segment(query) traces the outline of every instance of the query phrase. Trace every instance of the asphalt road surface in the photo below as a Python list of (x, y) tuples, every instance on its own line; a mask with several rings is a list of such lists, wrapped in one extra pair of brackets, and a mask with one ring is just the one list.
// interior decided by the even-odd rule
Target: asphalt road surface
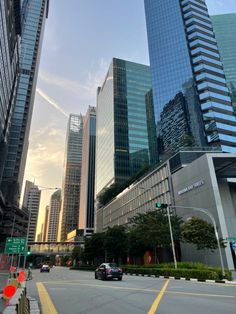
[(94, 272), (90, 272), (71, 270), (61, 267), (55, 267), (48, 273), (42, 273), (38, 270), (33, 270), (33, 280), (27, 283), (27, 291), (30, 296), (38, 299), (41, 303), (42, 314), (96, 314), (142, 314), (146, 313), (151, 314), (157, 313), (164, 314), (236, 314), (236, 285), (226, 284), (206, 283), (161, 279), (149, 277), (134, 276), (124, 275), (122, 281), (113, 280), (103, 281), (94, 279)]

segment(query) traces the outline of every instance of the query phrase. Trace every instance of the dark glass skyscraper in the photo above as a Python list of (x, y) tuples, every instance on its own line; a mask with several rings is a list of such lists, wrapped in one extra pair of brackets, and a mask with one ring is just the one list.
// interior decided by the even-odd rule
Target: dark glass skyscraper
[(66, 240), (67, 234), (75, 229), (77, 229), (79, 224), (79, 205), (80, 199), (81, 177), (82, 150), (83, 132), (83, 115), (75, 115), (71, 114), (69, 118), (68, 125), (66, 143), (66, 149), (64, 167), (64, 174), (62, 192), (62, 203), (59, 222), (58, 239), (60, 241)]
[(95, 177), (95, 158), (96, 136), (96, 107), (89, 107), (84, 119), (83, 136), (82, 159), (81, 182), (80, 198), (79, 221), (79, 229), (84, 230), (84, 235), (93, 233), (94, 227), (94, 199)]
[(13, 110), (14, 110), (16, 91), (18, 79), (19, 67), (19, 37), (21, 34), (20, 11), (20, 0), (16, 1), (10, 0), (4, 0), (0, 2), (0, 77), (0, 185), (1, 183), (2, 173), (7, 151), (7, 144), (10, 124)]
[(153, 142), (153, 137), (148, 133), (155, 130), (155, 124), (153, 110), (150, 110), (150, 98), (147, 94), (151, 91), (151, 79), (150, 68), (147, 66), (119, 59), (113, 58), (104, 82), (102, 86), (98, 89), (97, 102), (97, 120), (96, 143), (96, 194), (98, 195), (100, 192), (114, 183), (121, 184), (146, 165), (153, 163), (157, 155), (154, 151), (156, 141), (154, 141), (154, 145), (151, 150), (149, 141)]
[(236, 13), (230, 13), (232, 14), (227, 14), (212, 16), (211, 18), (213, 25), (213, 27), (219, 49), (224, 68), (225, 73), (228, 86), (231, 92), (231, 95), (234, 103), (236, 104)]
[[(225, 152), (236, 152), (236, 118), (233, 113), (233, 109), (218, 48), (206, 4), (204, 0), (145, 0), (145, 8), (150, 60), (152, 76), (154, 104), (158, 138), (159, 150), (167, 151), (188, 142), (195, 146), (218, 146)], [(174, 126), (181, 125), (181, 135), (173, 130), (169, 124), (169, 132), (165, 126), (169, 118)], [(173, 115), (175, 106), (183, 113)], [(165, 139), (172, 137), (171, 141)], [(172, 110), (167, 109), (171, 106)]]
[(6, 197), (8, 202), (13, 202), (10, 195), (18, 196), (22, 185), (28, 146), (28, 140), (34, 100), (39, 63), (45, 20), (48, 15), (49, 0), (21, 0), (21, 19), (22, 33), (20, 43), (21, 47), (20, 60), (20, 71), (18, 87), (17, 91), (15, 108), (12, 117), (8, 145), (8, 153), (4, 168), (2, 188), (3, 192)]

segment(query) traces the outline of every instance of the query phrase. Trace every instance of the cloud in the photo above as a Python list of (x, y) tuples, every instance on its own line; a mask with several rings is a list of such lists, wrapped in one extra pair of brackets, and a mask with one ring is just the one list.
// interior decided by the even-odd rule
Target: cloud
[(53, 186), (61, 182), (61, 180), (63, 169), (64, 154), (65, 136), (65, 132), (62, 130), (57, 128), (56, 129), (54, 125), (50, 125), (43, 128), (38, 129), (31, 135), (30, 142), (30, 147), (28, 151), (26, 172), (24, 177), (30, 179), (35, 178), (37, 184), (43, 186)]
[(36, 92), (45, 100), (56, 109), (59, 111), (68, 118), (70, 116), (60, 107), (61, 106), (57, 103), (51, 98), (40, 89), (38, 88), (36, 88)]
[(88, 102), (88, 103), (92, 102), (96, 100), (96, 95), (97, 87), (101, 85), (104, 79), (106, 74), (109, 67), (109, 62), (104, 59), (100, 59), (97, 64), (91, 64), (90, 68), (88, 71), (86, 76), (83, 81), (69, 79), (63, 76), (55, 75), (46, 71), (40, 70), (39, 74), (39, 78), (42, 82), (47, 84), (53, 86), (53, 85), (62, 89), (67, 93), (74, 95), (78, 100), (82, 100)]

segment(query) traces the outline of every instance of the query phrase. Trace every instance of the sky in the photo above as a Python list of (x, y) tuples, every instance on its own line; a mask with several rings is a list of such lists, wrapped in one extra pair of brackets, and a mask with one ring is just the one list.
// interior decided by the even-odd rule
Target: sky
[[(34, 107), (29, 142), (29, 147), (25, 175), (25, 180), (33, 181), (38, 185), (44, 187), (57, 187), (61, 188), (62, 184), (66, 129), (69, 114), (85, 114), (89, 105), (96, 106), (96, 90), (102, 83), (112, 59), (114, 57), (148, 65), (149, 61), (144, 8), (143, 0), (50, 0), (49, 16), (46, 22)], [(236, 0), (206, 0), (210, 15), (236, 12)], [(44, 217), (45, 206), (49, 204), (50, 196), (54, 191), (44, 190), (41, 195), (39, 229)]]

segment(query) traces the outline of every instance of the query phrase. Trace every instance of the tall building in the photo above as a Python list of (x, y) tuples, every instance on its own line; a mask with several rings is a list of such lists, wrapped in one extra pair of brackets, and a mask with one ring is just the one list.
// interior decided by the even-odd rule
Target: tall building
[(26, 181), (25, 191), (24, 196), (24, 203), (26, 203), (26, 206), (29, 212), (29, 224), (28, 243), (30, 243), (35, 242), (38, 216), (41, 195), (41, 191), (39, 190), (38, 186), (33, 183), (29, 181)]
[(235, 54), (236, 48), (236, 13), (231, 13), (229, 14), (225, 14), (221, 15), (211, 16), (214, 31), (219, 49), (224, 68), (225, 73), (228, 86), (231, 92), (232, 99), (235, 104), (236, 102), (236, 52)]
[(58, 237), (59, 241), (63, 241), (66, 240), (67, 234), (73, 230), (78, 228), (79, 214), (80, 189), (81, 185), (81, 174), (82, 152), (83, 128), (83, 116), (71, 114), (69, 118), (67, 131), (66, 146), (65, 158), (64, 167), (64, 173), (62, 193), (62, 208), (60, 214)]
[(4, 168), (2, 188), (3, 192), (8, 203), (18, 201), (17, 195), (20, 194), (24, 173), (28, 144), (28, 140), (34, 101), (39, 62), (44, 31), (45, 21), (48, 16), (49, 0), (21, 0), (21, 28), (22, 28), (20, 44), (21, 48), (20, 58), (19, 81), (17, 90), (15, 107), (11, 121), (11, 125), (9, 133), (8, 152)]
[(51, 208), (47, 205), (45, 209), (44, 225), (43, 232), (43, 236), (42, 240), (43, 242), (47, 242), (48, 229), (49, 215), (49, 208)]
[[(14, 110), (15, 101), (19, 69), (19, 37), (21, 34), (20, 11), (20, 0), (16, 1), (10, 0), (0, 1), (0, 41), (1, 45), (0, 54), (0, 126), (0, 186), (1, 183), (3, 168), (7, 152), (7, 146), (9, 130), (13, 110)], [(3, 209), (0, 204), (0, 214)]]
[[(144, 98), (150, 93), (151, 85), (151, 78), (150, 69), (148, 66), (114, 58), (113, 59), (102, 86), (98, 88), (97, 101), (97, 117), (96, 140), (96, 195), (114, 183), (122, 184), (143, 167), (150, 164), (157, 156), (150, 147), (149, 141), (152, 137), (147, 133), (155, 128), (154, 116), (146, 113), (151, 113), (152, 111), (146, 109), (151, 103), (146, 104), (145, 100), (151, 97)], [(153, 124), (153, 129), (147, 126)]]
[(47, 241), (50, 242), (55, 242), (57, 241), (58, 229), (59, 219), (59, 215), (61, 203), (61, 190), (57, 190), (59, 191), (54, 192), (52, 196), (51, 195), (50, 206), (50, 212), (49, 217), (48, 230)]
[(79, 221), (79, 229), (83, 229), (85, 235), (93, 233), (94, 227), (94, 199), (95, 177), (95, 156), (96, 134), (96, 107), (89, 107), (84, 120), (83, 135), (82, 158), (81, 183), (80, 198)]
[[(163, 111), (167, 104), (174, 103), (179, 92), (183, 94), (181, 105), (178, 99), (177, 104), (180, 109), (185, 107), (187, 111), (182, 115), (183, 122), (178, 121), (183, 126), (186, 122), (190, 125), (186, 128), (186, 134), (179, 138), (178, 133), (170, 132), (174, 137), (173, 144), (178, 147), (186, 136), (194, 146), (217, 146), (224, 152), (236, 152), (236, 118), (233, 112), (233, 108), (222, 64), (211, 21), (206, 4), (204, 0), (144, 0), (145, 6), (146, 19), (152, 81), (156, 123), (157, 127), (158, 143), (163, 143), (162, 133), (163, 127), (162, 123)], [(164, 116), (164, 121), (169, 120), (165, 109)], [(163, 146), (164, 151), (172, 148)], [(168, 114), (172, 115), (171, 109)]]

